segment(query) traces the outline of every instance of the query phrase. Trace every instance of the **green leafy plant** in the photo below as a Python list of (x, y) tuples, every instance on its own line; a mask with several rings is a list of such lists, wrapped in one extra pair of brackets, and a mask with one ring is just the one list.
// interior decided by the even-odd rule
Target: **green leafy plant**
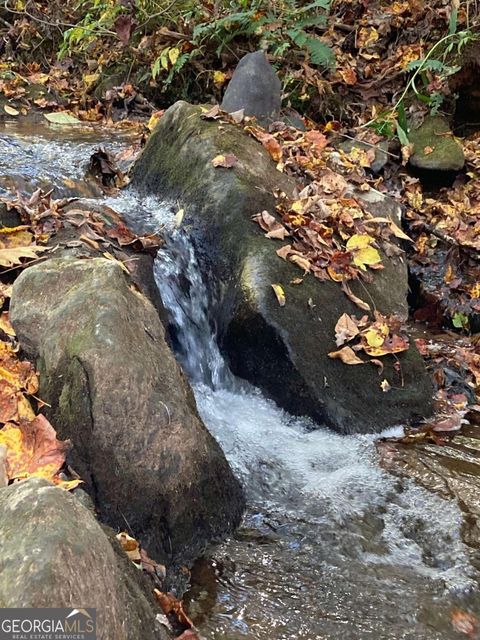
[[(408, 132), (408, 126), (405, 109), (406, 103), (416, 99), (428, 106), (431, 114), (436, 116), (444, 101), (445, 97), (440, 88), (446, 85), (447, 79), (459, 71), (461, 67), (452, 62), (461, 54), (466, 45), (480, 38), (479, 34), (467, 29), (457, 32), (456, 11), (452, 11), (449, 28), (449, 33), (435, 43), (423, 58), (410, 62), (407, 68), (412, 74), (392, 109), (363, 125), (372, 127), (380, 134), (389, 137), (397, 136), (402, 146), (409, 145)], [(431, 85), (439, 87), (438, 89), (431, 89)], [(433, 75), (435, 82), (431, 83)]]
[(297, 47), (307, 55), (312, 63), (326, 69), (332, 68), (335, 63), (333, 51), (315, 33), (317, 29), (325, 27), (332, 0), (316, 0), (304, 6), (299, 6), (298, 2), (291, 0), (280, 2), (268, 2), (264, 0), (256, 0), (252, 2), (238, 1), (229, 3), (221, 16), (214, 20), (198, 22), (193, 31), (193, 41), (198, 45), (204, 44), (208, 41), (216, 44), (216, 52), (218, 56), (234, 40), (243, 37), (253, 37), (258, 40), (259, 45), (271, 50), (272, 55), (280, 57), (293, 47)]

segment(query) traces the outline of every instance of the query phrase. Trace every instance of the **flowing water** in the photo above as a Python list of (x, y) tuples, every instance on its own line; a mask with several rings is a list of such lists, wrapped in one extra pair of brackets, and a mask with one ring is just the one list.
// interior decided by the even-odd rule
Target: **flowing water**
[[(453, 640), (467, 637), (452, 627), (452, 614), (457, 610), (480, 611), (480, 602), (474, 552), (461, 541), (462, 515), (456, 504), (425, 491), (410, 481), (398, 479), (381, 470), (377, 463), (373, 436), (340, 436), (282, 411), (258, 390), (232, 376), (217, 347), (214, 319), (209, 316), (209, 292), (203, 281), (187, 231), (176, 229), (173, 220), (175, 208), (129, 191), (103, 201), (123, 213), (132, 223), (145, 229), (163, 228), (167, 241), (156, 259), (156, 279), (169, 315), (171, 333), (179, 359), (191, 379), (200, 413), (212, 434), (216, 437), (247, 492), (248, 506), (241, 528), (229, 540), (211, 549), (194, 565), (192, 587), (186, 597), (190, 614), (207, 640), (398, 640)], [(51, 140), (41, 134), (29, 137), (0, 131), (0, 143), (5, 150), (0, 165), (0, 176), (13, 166), (25, 189), (47, 179), (61, 191), (66, 179), (76, 178), (99, 140)], [(106, 140), (104, 144), (117, 148), (123, 142)], [(53, 156), (46, 167), (41, 160)]]

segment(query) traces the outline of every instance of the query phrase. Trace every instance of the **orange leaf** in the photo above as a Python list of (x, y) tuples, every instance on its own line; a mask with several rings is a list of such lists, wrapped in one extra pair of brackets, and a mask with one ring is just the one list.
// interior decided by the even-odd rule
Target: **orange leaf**
[(18, 426), (8, 423), (0, 431), (0, 444), (7, 446), (7, 472), (10, 479), (38, 476), (52, 480), (65, 463), (65, 456), (70, 445), (68, 441), (63, 442), (58, 440), (54, 429), (44, 416), (40, 415), (30, 422), (22, 421)]

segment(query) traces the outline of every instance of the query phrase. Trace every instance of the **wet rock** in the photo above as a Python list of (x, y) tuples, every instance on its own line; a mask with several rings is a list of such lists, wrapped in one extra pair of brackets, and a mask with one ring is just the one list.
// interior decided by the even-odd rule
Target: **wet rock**
[(453, 136), (447, 120), (441, 116), (427, 116), (422, 124), (409, 132), (409, 140), (414, 146), (414, 151), (409, 160), (411, 165), (419, 169), (434, 171), (458, 171), (463, 168), (465, 161), (463, 149), (461, 145)]
[(49, 260), (26, 269), (15, 282), (9, 315), (23, 349), (36, 360), (41, 374), (40, 396), (51, 405), (49, 416), (62, 439), (70, 438), (74, 444), (73, 465), (86, 482), (104, 519), (114, 527), (129, 527), (154, 557), (163, 563), (192, 560), (206, 542), (232, 529), (238, 522), (243, 506), (242, 492), (229, 467), (220, 448), (200, 420), (191, 390), (165, 341), (163, 326), (152, 303), (135, 288), (118, 263), (101, 258), (81, 259), (65, 257)]
[[(263, 147), (239, 128), (201, 119), (201, 109), (178, 101), (163, 117), (134, 169), (133, 182), (138, 188), (183, 202), (186, 212), (184, 221), (193, 237), (204, 274), (208, 278), (220, 346), (235, 373), (260, 387), (283, 407), (295, 413), (307, 415), (342, 432), (364, 432), (380, 430), (388, 426), (431, 411), (431, 388), (423, 362), (414, 346), (399, 357), (401, 377), (393, 358), (385, 358), (386, 367), (382, 376), (393, 381), (391, 392), (383, 394), (375, 367), (349, 367), (326, 356), (334, 346), (334, 326), (342, 313), (360, 313), (333, 281), (321, 283), (309, 275), (301, 286), (289, 283), (300, 275), (299, 269), (277, 257), (275, 242), (266, 238), (250, 217), (264, 209), (273, 211), (275, 204), (274, 191), (292, 193), (295, 185), (288, 177), (278, 171)], [(404, 258), (384, 258), (385, 268), (377, 273), (367, 292), (356, 282), (351, 286), (362, 300), (366, 297), (383, 313), (407, 314), (407, 270)], [(373, 214), (399, 216), (399, 207), (381, 194), (366, 196)], [(231, 169), (215, 169), (210, 161), (218, 155), (234, 152), (239, 162)], [(288, 301), (283, 308), (278, 305), (271, 287), (271, 283), (282, 283)]]
[(258, 51), (246, 55), (241, 59), (229, 83), (221, 105), (222, 109), (230, 113), (243, 109), (246, 116), (255, 116), (260, 122), (265, 124), (279, 118), (281, 104), (281, 83), (274, 70), (268, 61), (263, 51)]
[(111, 531), (110, 539), (91, 513), (72, 495), (42, 479), (32, 478), (0, 490), (0, 534), (2, 542), (0, 553), (0, 604), (1, 608), (50, 607), (96, 608), (98, 637), (107, 640), (164, 640), (168, 637), (166, 631), (156, 625), (155, 617), (159, 612), (151, 597), (151, 587), (118, 546)]

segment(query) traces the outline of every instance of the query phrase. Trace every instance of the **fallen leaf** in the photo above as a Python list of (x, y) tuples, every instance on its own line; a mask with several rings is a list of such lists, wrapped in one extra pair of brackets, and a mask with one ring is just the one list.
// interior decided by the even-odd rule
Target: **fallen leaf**
[(7, 472), (10, 480), (19, 479), (35, 476), (46, 478), (50, 480), (57, 474), (65, 462), (65, 456), (70, 446), (68, 441), (63, 442), (58, 440), (54, 429), (44, 416), (40, 415), (30, 422), (22, 421), (18, 426), (8, 422), (0, 431), (0, 444), (7, 446)]
[(133, 23), (133, 19), (131, 15), (120, 14), (116, 19), (114, 23), (115, 31), (118, 37), (124, 46), (128, 45), (131, 35)]
[(11, 106), (7, 104), (5, 104), (4, 107), (3, 106), (5, 112), (9, 115), (14, 116), (18, 116), (20, 112), (18, 110)]
[(185, 627), (190, 628), (194, 626), (192, 622), (183, 609), (183, 605), (172, 593), (164, 593), (157, 589), (154, 589), (154, 594), (161, 607), (163, 612), (167, 615), (174, 614), (178, 622)]
[(22, 260), (25, 258), (29, 258), (34, 259), (38, 258), (38, 253), (48, 250), (48, 247), (43, 247), (32, 245), (33, 246), (28, 246), (0, 249), (0, 266), (11, 267), (22, 264)]
[(357, 324), (354, 319), (350, 316), (344, 312), (335, 325), (335, 332), (336, 344), (338, 347), (351, 340), (359, 334), (359, 330)]
[(141, 562), (140, 546), (137, 540), (125, 532), (121, 532), (116, 535), (116, 538), (131, 561), (137, 564)]
[(81, 121), (71, 114), (65, 111), (56, 112), (47, 113), (43, 116), (50, 122), (54, 124), (66, 125), (81, 124)]
[(474, 614), (458, 609), (456, 609), (451, 612), (451, 619), (453, 628), (458, 632), (469, 636), (473, 639), (475, 638), (478, 627), (478, 618)]
[(350, 365), (354, 365), (365, 364), (365, 362), (359, 358), (355, 353), (351, 347), (345, 346), (340, 350), (333, 352), (328, 353), (328, 356), (333, 359), (339, 359), (344, 363)]
[(366, 270), (366, 265), (374, 265), (381, 262), (381, 257), (377, 249), (371, 245), (376, 240), (367, 234), (355, 234), (349, 238), (346, 244), (347, 250), (353, 252), (353, 261), (356, 266), (363, 270)]
[(232, 153), (229, 154), (216, 156), (211, 162), (214, 167), (232, 168), (236, 164), (238, 160), (236, 156)]
[(177, 210), (179, 211), (175, 214), (174, 221), (175, 225), (177, 228), (181, 226), (184, 217), (185, 211), (182, 207), (181, 209)]
[(278, 303), (281, 307), (285, 306), (286, 302), (286, 298), (285, 293), (282, 286), (279, 284), (272, 284), (271, 286), (277, 298)]
[(388, 381), (389, 380), (384, 379), (380, 384), (380, 386), (383, 392), (385, 393), (391, 390), (391, 386)]
[(371, 309), (370, 305), (361, 299), (352, 292), (347, 282), (343, 280), (341, 287), (346, 296), (358, 307), (365, 311), (370, 311)]
[(309, 260), (303, 257), (296, 254), (295, 254), (288, 256), (288, 260), (300, 268), (304, 270), (304, 272), (310, 272), (311, 270), (311, 264)]

